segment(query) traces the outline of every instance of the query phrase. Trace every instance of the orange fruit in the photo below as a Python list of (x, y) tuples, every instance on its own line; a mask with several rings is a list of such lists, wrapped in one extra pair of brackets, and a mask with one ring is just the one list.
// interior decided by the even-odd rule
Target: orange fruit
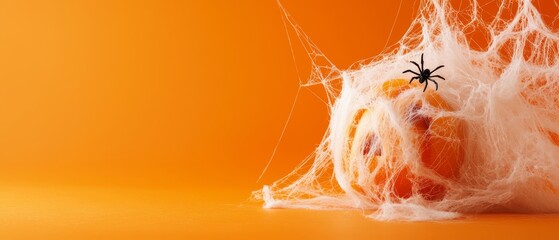
[[(432, 90), (423, 93), (419, 99), (410, 94), (401, 94), (414, 89), (422, 92), (422, 87), (418, 84), (409, 84), (407, 80), (401, 79), (395, 79), (385, 82), (375, 93), (378, 101), (386, 100), (383, 104), (389, 104), (390, 113), (380, 107), (363, 109), (356, 112), (353, 119), (353, 123), (348, 130), (348, 147), (344, 166), (349, 179), (353, 179), (352, 188), (365, 195), (370, 193), (382, 196), (386, 189), (391, 192), (390, 197), (409, 198), (415, 193), (419, 193), (426, 199), (433, 200), (443, 198), (447, 188), (441, 183), (440, 179), (456, 179), (464, 159), (464, 126), (460, 120), (453, 117), (435, 114), (439, 112), (451, 112), (452, 108), (436, 93)], [(427, 107), (434, 112), (433, 116), (425, 116), (419, 111)], [(410, 159), (410, 151), (415, 158), (411, 162), (403, 159)], [(362, 169), (368, 169), (365, 174)]]

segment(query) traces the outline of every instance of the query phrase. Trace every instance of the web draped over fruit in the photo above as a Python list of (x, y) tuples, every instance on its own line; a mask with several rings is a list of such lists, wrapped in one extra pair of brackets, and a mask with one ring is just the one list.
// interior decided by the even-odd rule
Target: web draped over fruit
[[(474, 1), (466, 1), (460, 6), (445, 0), (427, 0), (421, 2), (418, 15), (403, 38), (387, 52), (373, 58), (358, 62), (348, 70), (338, 70), (318, 49), (284, 10), (284, 18), (294, 29), (314, 64), (310, 78), (304, 85), (321, 85), (327, 90), (330, 113), (330, 123), (322, 141), (313, 154), (287, 176), (253, 193), (254, 198), (263, 200), (265, 208), (346, 209), (363, 209), (368, 216), (381, 220), (427, 220), (456, 218), (465, 213), (505, 211), (533, 213), (542, 212), (559, 212), (559, 33), (542, 20), (542, 15), (530, 0), (503, 1), (498, 4), (496, 13), (489, 18), (483, 14), (484, 6)], [(421, 53), (425, 54), (426, 66), (446, 65), (437, 72), (448, 80), (439, 82), (439, 90), (422, 92), (423, 88), (408, 84), (411, 75), (401, 73), (407, 69), (417, 70), (408, 61), (419, 61)], [(429, 162), (429, 158), (452, 162)], [(434, 151), (440, 155), (429, 155), (424, 151)], [(426, 150), (435, 145), (439, 150)]]

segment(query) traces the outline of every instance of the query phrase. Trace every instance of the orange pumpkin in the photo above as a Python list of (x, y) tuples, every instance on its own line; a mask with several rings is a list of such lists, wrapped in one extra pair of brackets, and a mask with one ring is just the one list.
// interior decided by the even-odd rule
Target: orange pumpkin
[[(423, 168), (443, 179), (455, 179), (458, 175), (459, 171), (464, 159), (464, 127), (461, 121), (453, 117), (443, 116), (423, 116), (417, 112), (426, 105), (437, 111), (452, 111), (451, 107), (437, 94), (432, 90), (426, 91), (420, 101), (415, 100), (411, 97), (398, 97), (404, 92), (420, 86), (419, 84), (409, 84), (407, 80), (401, 79), (386, 81), (376, 92), (378, 98), (387, 100), (396, 114), (399, 122), (405, 123), (397, 129), (393, 125), (394, 115), (390, 121), (385, 113), (378, 109), (361, 109), (354, 115), (353, 122), (348, 131), (348, 147), (344, 166), (352, 181), (352, 188), (365, 195), (369, 193), (380, 195), (386, 190), (385, 186), (390, 186), (391, 197), (408, 198), (415, 192), (421, 194), (425, 199), (434, 200), (444, 197), (447, 188), (433, 178), (416, 176), (415, 172)], [(404, 162), (404, 148), (416, 149), (417, 162)], [(364, 165), (368, 168), (369, 179), (359, 178)], [(401, 131), (405, 131), (407, 138), (403, 137)]]

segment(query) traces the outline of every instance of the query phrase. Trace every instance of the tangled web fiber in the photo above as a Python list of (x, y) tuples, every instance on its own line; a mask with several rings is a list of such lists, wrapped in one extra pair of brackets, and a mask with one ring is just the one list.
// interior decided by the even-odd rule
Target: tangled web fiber
[[(371, 59), (360, 61), (347, 70), (339, 70), (329, 62), (285, 11), (284, 18), (294, 29), (314, 63), (310, 78), (304, 85), (321, 85), (327, 90), (330, 123), (321, 143), (310, 157), (304, 161), (289, 175), (253, 193), (253, 198), (264, 201), (265, 208), (346, 209), (361, 209), (370, 217), (381, 220), (402, 220), (406, 221), (450, 219), (466, 214), (488, 212), (559, 213), (559, 33), (543, 20), (541, 14), (531, 0), (505, 0), (497, 4), (497, 11), (490, 17), (483, 17), (483, 7), (475, 1), (470, 1), (459, 8), (448, 0), (422, 0), (417, 16), (403, 38), (388, 51)], [(407, 69), (417, 70), (409, 61), (419, 61), (422, 52), (429, 67), (446, 65), (436, 73), (446, 77), (446, 81), (437, 80), (440, 86), (437, 92), (432, 84), (424, 94), (423, 87), (407, 83), (412, 75), (401, 73)]]

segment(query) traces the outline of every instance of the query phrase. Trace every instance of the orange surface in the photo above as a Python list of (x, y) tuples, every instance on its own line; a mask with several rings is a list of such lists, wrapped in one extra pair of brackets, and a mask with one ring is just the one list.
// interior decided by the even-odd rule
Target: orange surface
[[(551, 237), (559, 233), (557, 216), (483, 216), (442, 223), (380, 223), (364, 218), (360, 211), (340, 212), (323, 212), (299, 210), (264, 210), (257, 204), (244, 202), (252, 191), (287, 174), (319, 143), (328, 123), (327, 108), (315, 95), (324, 96), (319, 86), (302, 89), (283, 140), (273, 161), (260, 183), (255, 182), (267, 162), (280, 134), (298, 87), (298, 77), (277, 5), (272, 1), (3, 1), (0, 7), (0, 239), (167, 238), (252, 236), (259, 237), (381, 237), (438, 239), (449, 237), (497, 236), (507, 239)], [(383, 49), (395, 18), (396, 22), (389, 44), (394, 43), (406, 30), (418, 2), (405, 0), (396, 19), (399, 1), (300, 1), (284, 0), (284, 5), (313, 40), (341, 70), (357, 60), (375, 55)], [(308, 76), (308, 62), (299, 45), (294, 42), (294, 50), (301, 78)]]

